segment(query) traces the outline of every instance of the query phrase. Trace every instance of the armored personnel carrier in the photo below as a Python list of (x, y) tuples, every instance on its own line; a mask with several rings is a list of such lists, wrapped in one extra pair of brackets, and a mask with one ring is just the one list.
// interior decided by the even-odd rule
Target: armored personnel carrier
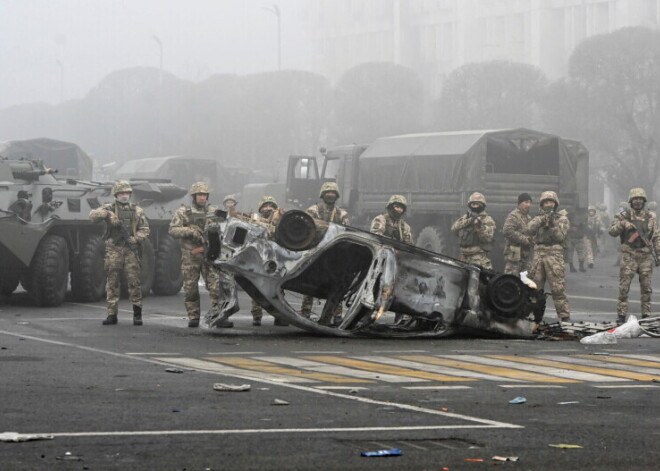
[[(59, 180), (54, 177), (56, 171), (45, 167), (41, 160), (19, 160), (0, 157), (0, 292), (10, 294), (21, 284), (28, 292), (37, 305), (55, 307), (64, 301), (69, 282), (73, 299), (88, 302), (98, 301), (104, 297), (105, 285), (103, 225), (93, 224), (88, 218), (90, 210), (112, 200), (111, 189), (113, 184), (74, 180)], [(131, 181), (134, 190), (132, 200), (143, 207), (150, 223), (151, 231), (150, 239), (143, 244), (142, 267), (142, 290), (145, 295), (152, 291), (158, 295), (176, 294), (182, 286), (180, 267), (181, 256), (178, 242), (168, 235), (168, 227), (173, 214), (183, 201), (186, 190), (168, 182)]]

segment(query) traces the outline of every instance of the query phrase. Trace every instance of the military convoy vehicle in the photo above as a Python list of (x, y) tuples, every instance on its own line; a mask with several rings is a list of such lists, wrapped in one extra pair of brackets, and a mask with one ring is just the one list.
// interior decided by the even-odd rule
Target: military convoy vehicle
[[(61, 304), (65, 298), (69, 280), (73, 299), (81, 301), (98, 301), (104, 297), (105, 286), (103, 225), (93, 224), (88, 218), (90, 210), (112, 200), (111, 183), (98, 183), (72, 179), (59, 180), (54, 177), (54, 171), (45, 167), (41, 160), (19, 160), (2, 157), (0, 161), (0, 292), (10, 294), (21, 284), (28, 292), (37, 305), (54, 306)], [(150, 223), (151, 231), (150, 239), (143, 244), (142, 267), (142, 289), (145, 294), (151, 291), (158, 295), (169, 295), (177, 293), (183, 284), (180, 266), (181, 257), (179, 243), (168, 235), (169, 222), (188, 190), (167, 182), (143, 181), (132, 181), (133, 191), (132, 201), (143, 207)]]
[(516, 206), (518, 193), (527, 192), (537, 199), (542, 191), (551, 190), (558, 193), (561, 207), (578, 218), (585, 218), (588, 204), (588, 151), (580, 142), (528, 129), (414, 134), (380, 138), (369, 146), (355, 145), (341, 146), (324, 152), (322, 162), (311, 156), (290, 156), (287, 174), (287, 206), (302, 209), (317, 201), (321, 184), (326, 181), (337, 181), (341, 191), (339, 204), (349, 211), (353, 225), (367, 229), (372, 218), (383, 212), (391, 194), (404, 194), (409, 202), (406, 220), (411, 224), (417, 245), (437, 253), (456, 255), (456, 238), (449, 232), (453, 221), (465, 212), (469, 195), (476, 191), (484, 193), (488, 203), (486, 211), (495, 219), (498, 228), (495, 247), (491, 253), (496, 266), (503, 247), (501, 229), (506, 215)]

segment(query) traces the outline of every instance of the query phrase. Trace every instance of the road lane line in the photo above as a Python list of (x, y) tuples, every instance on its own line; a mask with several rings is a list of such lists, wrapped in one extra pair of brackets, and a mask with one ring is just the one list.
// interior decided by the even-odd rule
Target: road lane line
[(143, 355), (156, 356), (170, 356), (168, 355), (176, 356), (180, 356), (181, 354), (182, 353), (166, 352), (125, 352), (126, 355), (138, 356)]
[(286, 357), (270, 356), (268, 357), (257, 357), (257, 359), (286, 365), (302, 369), (325, 373), (341, 375), (386, 382), (393, 383), (425, 382), (427, 380), (374, 372), (355, 369), (342, 366), (332, 365), (298, 358)]
[(449, 386), (438, 385), (434, 386), (405, 386), (401, 389), (416, 390), (459, 390), (472, 389), (472, 386)]
[[(485, 366), (471, 362), (473, 358), (481, 358), (465, 355), (460, 355), (460, 360), (453, 357), (448, 359), (435, 356), (429, 357), (404, 357), (404, 358), (426, 363), (481, 373), (482, 374), (490, 374), (498, 376), (498, 381), (507, 380), (515, 380), (552, 383), (570, 383), (575, 381), (571, 379), (560, 378), (543, 374), (515, 369), (499, 366)], [(461, 361), (463, 360), (469, 360), (471, 361)]]
[[(473, 422), (473, 425), (449, 425), (410, 427), (405, 428), (399, 427), (394, 430), (420, 430), (490, 428), (509, 428), (513, 429), (524, 428), (524, 426), (515, 424), (460, 414), (419, 407), (408, 404), (372, 399), (354, 395), (332, 392), (298, 384), (285, 384), (271, 380), (258, 378), (257, 381), (275, 386), (279, 386), (329, 397), (359, 402), (365, 404), (382, 406), (431, 415)], [(42, 338), (6, 331), (0, 330), (0, 334), (4, 334), (13, 337), (92, 352), (97, 354), (113, 356), (129, 360), (164, 366), (178, 366), (171, 362), (171, 358), (166, 358), (164, 362), (152, 359), (127, 355), (120, 353), (65, 342)], [(255, 378), (247, 376), (243, 372), (231, 373), (212, 372), (208, 374), (220, 374), (226, 377), (242, 379), (255, 380)], [(357, 431), (361, 429), (337, 429), (337, 431)], [(380, 428), (377, 430), (389, 430), (386, 428)], [(373, 431), (378, 429), (372, 428), (367, 431)], [(246, 431), (239, 431), (240, 434)]]
[(573, 363), (569, 363), (565, 361), (551, 361), (535, 358), (506, 355), (488, 355), (492, 358), (524, 363), (551, 367), (555, 368), (566, 369), (620, 378), (625, 378), (630, 380), (649, 381), (657, 378), (657, 376), (605, 368), (584, 366)]
[[(478, 380), (489, 380), (494, 381), (511, 380), (509, 378), (483, 373), (476, 372), (458, 368), (453, 368), (445, 366), (440, 366), (434, 362), (424, 361), (430, 356), (411, 356), (401, 356), (398, 358), (390, 358), (370, 356), (364, 357), (355, 357), (367, 361), (377, 361), (388, 364), (441, 374), (471, 378)], [(524, 381), (512, 379), (512, 381)]]
[(205, 360), (213, 361), (230, 365), (242, 369), (261, 371), (273, 374), (282, 374), (295, 377), (310, 378), (319, 381), (334, 383), (373, 383), (373, 381), (366, 379), (354, 378), (332, 374), (311, 372), (298, 369), (287, 368), (281, 367), (270, 361), (258, 360), (249, 358), (235, 357), (225, 357), (221, 358), (215, 357), (206, 357)]
[(628, 385), (595, 385), (592, 387), (599, 388), (609, 389), (620, 388), (657, 388), (660, 386), (652, 385), (653, 384), (641, 385), (630, 384)]
[[(635, 363), (626, 362), (625, 359), (620, 359), (624, 361), (611, 361), (601, 355), (596, 356), (584, 355), (570, 356), (570, 362), (587, 366), (612, 368), (617, 370), (626, 371), (630, 371), (639, 373), (643, 373), (656, 376), (656, 378), (660, 379), (660, 364), (657, 364), (655, 368), (650, 368), (642, 366), (636, 366), (639, 361), (631, 360), (627, 360)], [(565, 357), (553, 355), (540, 355), (539, 358), (557, 361), (564, 361)]]
[(444, 355), (443, 357), (454, 359), (463, 360), (485, 365), (490, 365), (496, 367), (502, 367), (509, 368), (513, 370), (524, 370), (561, 378), (565, 378), (582, 382), (624, 382), (629, 380), (614, 377), (594, 374), (577, 371), (554, 368), (512, 361), (507, 361), (495, 358), (489, 358), (490, 355), (482, 357), (466, 355)]
[(536, 388), (541, 389), (541, 388), (545, 389), (550, 388), (566, 388), (566, 386), (556, 385), (541, 385), (521, 384), (500, 384), (499, 387), (506, 388), (527, 388), (525, 389)]
[(626, 354), (620, 354), (617, 356), (634, 359), (644, 360), (656, 363), (660, 363), (660, 356), (648, 355)]
[(382, 363), (377, 363), (347, 358), (324, 356), (305, 357), (311, 360), (340, 365), (369, 371), (373, 371), (411, 377), (443, 382), (448, 381), (475, 381), (474, 379), (455, 376), (451, 376), (432, 373), (393, 366)]

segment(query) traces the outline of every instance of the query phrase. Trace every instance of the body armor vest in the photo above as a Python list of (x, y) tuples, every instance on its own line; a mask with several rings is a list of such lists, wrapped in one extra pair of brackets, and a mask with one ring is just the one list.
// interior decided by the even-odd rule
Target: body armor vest
[(400, 218), (398, 221), (388, 218), (387, 217), (385, 228), (384, 235), (389, 238), (399, 241), (403, 241), (402, 238), (402, 226)]
[(187, 222), (188, 226), (195, 226), (199, 228), (202, 233), (205, 229), (206, 221), (206, 207), (202, 207), (202, 212), (197, 212), (193, 211), (192, 207), (187, 207), (186, 210)]
[[(113, 211), (127, 231), (130, 236), (135, 236), (137, 223), (136, 205), (132, 204), (123, 204), (115, 203), (113, 207)], [(120, 233), (120, 229), (116, 227), (108, 226), (108, 230), (106, 231), (105, 238), (110, 238), (117, 239), (121, 238)]]
[[(646, 247), (646, 245), (642, 239), (642, 237), (647, 238), (650, 239), (652, 232), (648, 228), (648, 214), (644, 214), (642, 219), (630, 219), (632, 223), (638, 230), (630, 229), (625, 230), (621, 235), (621, 243), (626, 245), (634, 249), (640, 249)], [(637, 231), (643, 236), (641, 237), (637, 236), (631, 243), (630, 240)]]
[(337, 220), (340, 212), (337, 210), (336, 206), (330, 210), (325, 202), (318, 205), (319, 214), (322, 220), (335, 223), (341, 223)]
[(479, 245), (478, 233), (474, 230), (462, 229), (459, 234), (459, 247), (470, 247)]

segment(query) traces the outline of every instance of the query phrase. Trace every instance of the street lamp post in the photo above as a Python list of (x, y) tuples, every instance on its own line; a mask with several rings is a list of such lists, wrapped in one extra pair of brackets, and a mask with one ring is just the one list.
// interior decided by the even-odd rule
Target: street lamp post
[(277, 36), (278, 58), (278, 70), (281, 70), (281, 15), (279, 6), (274, 3), (269, 7), (264, 7), (264, 9), (272, 13), (276, 16), (277, 22)]

